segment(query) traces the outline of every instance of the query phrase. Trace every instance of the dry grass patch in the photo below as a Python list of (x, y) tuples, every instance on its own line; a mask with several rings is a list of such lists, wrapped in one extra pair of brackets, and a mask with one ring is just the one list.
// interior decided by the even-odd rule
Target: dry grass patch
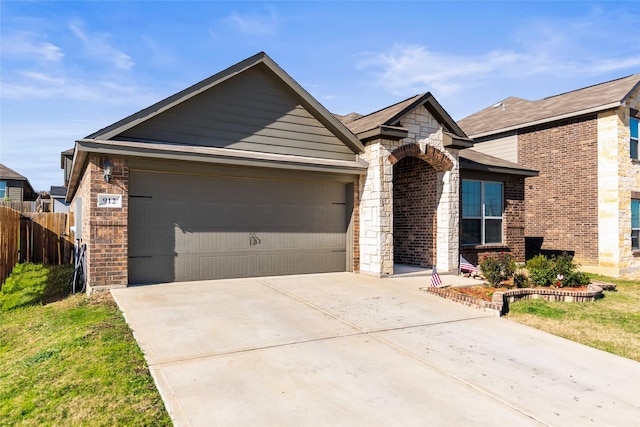
[(617, 284), (617, 290), (613, 292), (605, 292), (602, 299), (586, 303), (568, 303), (538, 299), (524, 300), (510, 304), (506, 318), (596, 348), (631, 359), (640, 361), (640, 282), (616, 279), (593, 275), (594, 279)]

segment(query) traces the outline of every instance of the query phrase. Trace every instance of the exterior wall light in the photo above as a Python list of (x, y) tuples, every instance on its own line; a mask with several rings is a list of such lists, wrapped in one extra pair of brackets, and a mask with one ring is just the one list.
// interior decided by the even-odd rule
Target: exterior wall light
[(103, 173), (105, 182), (109, 182), (111, 180), (112, 176), (113, 169), (113, 165), (109, 160), (105, 160), (103, 163)]

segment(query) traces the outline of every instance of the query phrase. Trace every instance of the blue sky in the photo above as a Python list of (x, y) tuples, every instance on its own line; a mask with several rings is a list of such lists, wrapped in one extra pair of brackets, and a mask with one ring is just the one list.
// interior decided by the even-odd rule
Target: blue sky
[(494, 2), (378, 1), (269, 1), (265, 2), (173, 1), (0, 1), (0, 162), (26, 176), (37, 190), (48, 190), (51, 185), (62, 185), (59, 152), (72, 147), (75, 141), (263, 50), (329, 110), (342, 115), (350, 112), (369, 113), (419, 93), (431, 92), (456, 121), (509, 96), (537, 99), (640, 72), (640, 8), (637, 1)]

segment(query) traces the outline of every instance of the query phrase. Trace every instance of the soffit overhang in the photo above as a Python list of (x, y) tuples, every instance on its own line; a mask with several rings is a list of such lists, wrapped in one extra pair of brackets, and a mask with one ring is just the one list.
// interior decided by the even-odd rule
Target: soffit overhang
[(73, 199), (88, 163), (89, 155), (94, 154), (101, 156), (128, 157), (196, 162), (201, 163), (228, 165), (243, 167), (258, 167), (288, 170), (299, 170), (341, 174), (358, 176), (366, 174), (368, 163), (354, 155), (354, 161), (326, 159), (311, 157), (284, 155), (211, 147), (128, 141), (119, 141), (92, 139), (84, 139), (76, 141), (72, 172), (66, 199), (68, 203)]

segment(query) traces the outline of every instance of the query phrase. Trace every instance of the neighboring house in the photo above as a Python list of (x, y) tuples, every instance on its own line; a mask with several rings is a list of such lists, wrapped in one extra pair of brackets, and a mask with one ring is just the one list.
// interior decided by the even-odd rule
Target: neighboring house
[(89, 289), (144, 283), (342, 271), (353, 271), (381, 276), (393, 274), (395, 262), (454, 271), (458, 269), (462, 221), (465, 250), (475, 256), (493, 251), (511, 251), (524, 260), (524, 178), (537, 172), (510, 162), (469, 150), (473, 144), (430, 93), (417, 96), (366, 116), (354, 114), (337, 119), (264, 53), (259, 53), (197, 84), (76, 142), (66, 199), (76, 218), (75, 233), (87, 246), (87, 278)]
[(67, 188), (64, 186), (51, 186), (49, 194), (52, 201), (51, 206), (51, 212), (56, 212), (63, 213), (69, 211), (69, 203), (65, 201), (66, 197)]
[(64, 171), (64, 187), (68, 187), (73, 161), (74, 149), (72, 148), (67, 150), (66, 150), (61, 153), (61, 167)]
[(459, 121), (460, 126), (476, 143), (473, 149), (539, 170), (539, 176), (528, 180), (526, 188), (526, 233), (528, 256), (538, 253), (556, 253), (564, 251), (575, 254), (575, 258), (586, 270), (617, 276), (640, 276), (640, 163), (638, 147), (638, 125), (640, 105), (640, 73), (627, 77), (535, 101), (511, 97)]
[(4, 165), (0, 164), (0, 201), (22, 202), (27, 201), (34, 201), (38, 196), (29, 182), (27, 178)]

